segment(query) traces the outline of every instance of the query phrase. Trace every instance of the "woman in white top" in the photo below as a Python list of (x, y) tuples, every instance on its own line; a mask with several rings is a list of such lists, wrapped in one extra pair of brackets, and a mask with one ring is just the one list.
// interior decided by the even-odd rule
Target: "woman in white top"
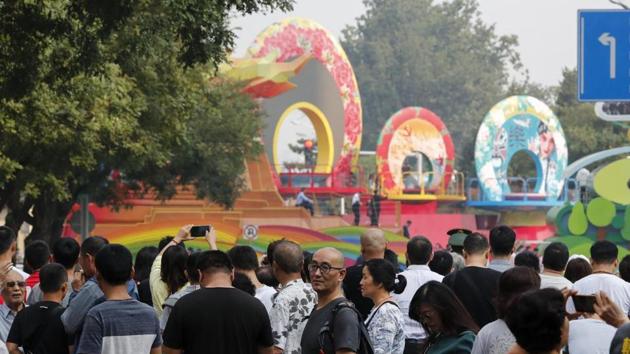
[(398, 306), (392, 299), (390, 292), (401, 293), (404, 289), (406, 285), (406, 281), (404, 277), (400, 275), (396, 278), (395, 270), (392, 264), (383, 259), (373, 259), (366, 262), (362, 271), (362, 278), (360, 282), (361, 291), (363, 296), (369, 298), (374, 302), (374, 306), (366, 319), (366, 325), (375, 354), (382, 354), (386, 353), (397, 354), (403, 354), (405, 344), (404, 323), (403, 315)]
[(471, 354), (504, 354), (509, 352), (511, 347), (516, 343), (515, 338), (504, 321), (504, 318), (507, 314), (507, 310), (516, 298), (527, 291), (539, 289), (540, 285), (540, 278), (536, 272), (531, 268), (522, 266), (517, 266), (503, 272), (499, 278), (497, 304), (498, 319), (485, 325), (478, 333)]

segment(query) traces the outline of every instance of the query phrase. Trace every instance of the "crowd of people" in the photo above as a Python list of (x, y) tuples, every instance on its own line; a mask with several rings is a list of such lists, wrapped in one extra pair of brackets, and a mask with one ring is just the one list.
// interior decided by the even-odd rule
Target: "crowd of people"
[(405, 251), (406, 266), (400, 265), (398, 256), (389, 249), (383, 232), (376, 228), (367, 229), (360, 237), (361, 255), (354, 265), (347, 267), (344, 253), (328, 246), (309, 253), (296, 243), (285, 239), (272, 242), (261, 259), (252, 247), (240, 244), (223, 253), (217, 249), (215, 230), (210, 229), (205, 236), (209, 251), (192, 251), (184, 246), (191, 238), (189, 224), (174, 237), (165, 237), (158, 245), (138, 250), (134, 261), (131, 250), (95, 235), (79, 243), (69, 238), (62, 238), (49, 247), (45, 242), (33, 241), (25, 248), (25, 273), (12, 263), (16, 250), (16, 235), (9, 227), (0, 227), (0, 273), (2, 301), (0, 308), (0, 353), (152, 353), (285, 353), (289, 354), (352, 353), (469, 353), (482, 354), (563, 353), (627, 353), (630, 349), (630, 257), (618, 262), (618, 246), (608, 241), (595, 241), (590, 250), (590, 258), (569, 255), (566, 245), (556, 242), (546, 245), (541, 257), (531, 251), (515, 253), (516, 234), (506, 225), (493, 228), (488, 236), (460, 229), (449, 232), (449, 250), (434, 250), (432, 242), (424, 236), (410, 237)]

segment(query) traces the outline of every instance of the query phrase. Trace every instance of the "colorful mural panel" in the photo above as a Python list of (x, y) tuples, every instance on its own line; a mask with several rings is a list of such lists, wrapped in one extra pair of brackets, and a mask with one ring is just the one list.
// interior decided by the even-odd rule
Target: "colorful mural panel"
[[(408, 179), (415, 178), (418, 186), (422, 184), (427, 191), (436, 191), (442, 184), (443, 180), (447, 186), (453, 170), (453, 164), (455, 151), (451, 137), (445, 125), (437, 115), (426, 108), (418, 107), (408, 107), (402, 109), (390, 117), (381, 132), (377, 144), (376, 153), (378, 173), (381, 179), (381, 192), (388, 196), (402, 195), (404, 188), (409, 188)], [(406, 157), (423, 154), (430, 161), (431, 171), (427, 173), (419, 173), (406, 171), (405, 166)]]
[(495, 201), (502, 201), (507, 194), (511, 193), (507, 173), (510, 161), (515, 154), (521, 151), (527, 152), (534, 161), (536, 166), (536, 176), (535, 187), (527, 193), (540, 195), (547, 200), (556, 200), (560, 195), (563, 188), (563, 174), (567, 164), (568, 154), (566, 142), (562, 128), (559, 121), (547, 105), (533, 97), (525, 96), (512, 96), (500, 102), (491, 109), (484, 119), (479, 129), (475, 146), (475, 162), (477, 175), (486, 200)]

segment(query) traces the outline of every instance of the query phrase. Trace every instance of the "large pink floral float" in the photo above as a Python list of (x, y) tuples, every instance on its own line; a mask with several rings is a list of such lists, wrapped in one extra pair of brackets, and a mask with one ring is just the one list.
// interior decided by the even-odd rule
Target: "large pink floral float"
[[(314, 21), (301, 18), (289, 18), (273, 24), (259, 34), (247, 52), (247, 57), (243, 60), (257, 60), (261, 63), (291, 63), (308, 56), (320, 63), (334, 81), (343, 112), (343, 125), (337, 125), (343, 128), (343, 143), (340, 143), (339, 155), (335, 156), (334, 173), (349, 173), (353, 164), (358, 157), (360, 149), (362, 128), (362, 113), (360, 97), (357, 82), (351, 65), (342, 47), (329, 31)], [(286, 84), (291, 75), (277, 75), (273, 77), (268, 77), (266, 81), (249, 90), (258, 97), (264, 97), (274, 85), (286, 85), (280, 91), (282, 95), (288, 88)], [(304, 65), (294, 65), (298, 69), (292, 74), (297, 75)], [(333, 125), (332, 134), (341, 134)], [(265, 137), (265, 143), (269, 144), (269, 137)], [(304, 101), (309, 101), (310, 97), (304, 97)], [(268, 69), (263, 75), (269, 75)], [(330, 119), (338, 119), (334, 117), (326, 117)]]

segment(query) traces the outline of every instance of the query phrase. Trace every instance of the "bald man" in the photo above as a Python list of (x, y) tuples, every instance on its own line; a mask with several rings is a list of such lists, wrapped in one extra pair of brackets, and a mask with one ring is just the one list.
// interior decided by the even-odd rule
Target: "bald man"
[(315, 310), (311, 313), (302, 335), (301, 346), (303, 354), (335, 353), (340, 354), (357, 353), (360, 346), (360, 329), (359, 325), (361, 321), (355, 311), (347, 308), (338, 308), (333, 326), (334, 330), (333, 336), (327, 336), (324, 342), (324, 349), (320, 345), (319, 338), (322, 327), (333, 318), (333, 310), (341, 303), (349, 301), (343, 297), (342, 285), (346, 272), (344, 265), (344, 256), (338, 249), (328, 247), (316, 251), (308, 268), (313, 288), (319, 297)]
[(360, 282), (362, 275), (363, 262), (373, 259), (384, 259), (385, 251), (387, 245), (383, 231), (376, 228), (369, 228), (360, 236), (361, 250), (361, 257), (362, 261), (347, 269), (347, 274), (343, 283), (343, 289), (347, 298), (352, 301), (363, 316), (365, 320), (374, 305), (371, 299), (363, 297), (360, 290)]

